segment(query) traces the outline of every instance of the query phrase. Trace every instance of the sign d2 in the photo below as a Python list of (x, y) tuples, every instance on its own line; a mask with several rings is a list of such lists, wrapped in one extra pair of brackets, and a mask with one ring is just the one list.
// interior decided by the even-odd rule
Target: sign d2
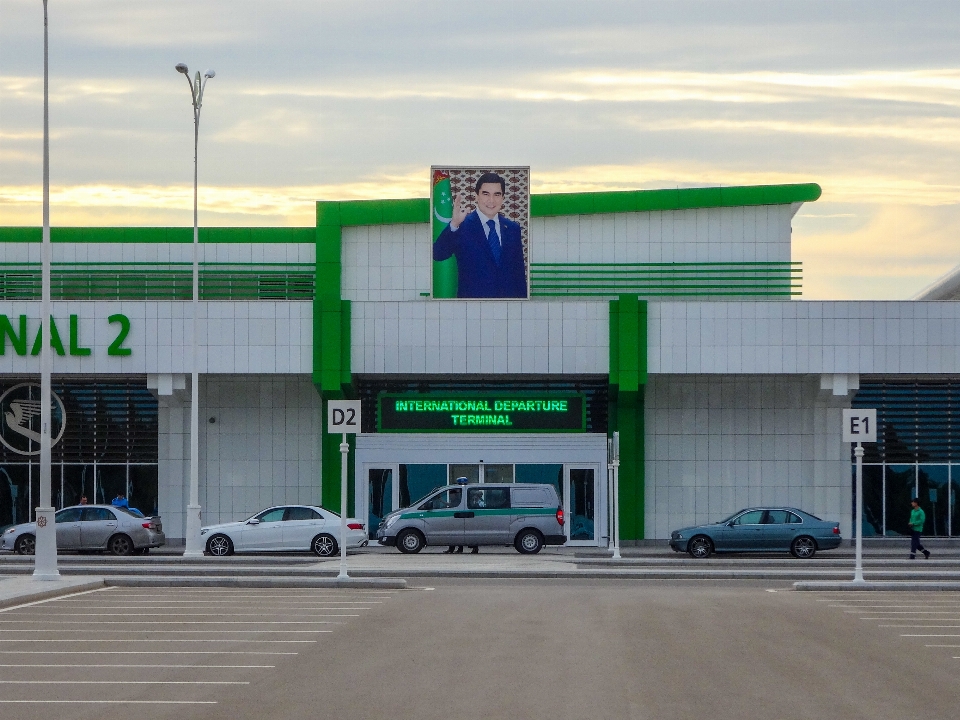
[(843, 442), (876, 442), (876, 409), (843, 409)]
[(328, 405), (328, 433), (335, 434), (355, 434), (361, 432), (361, 400), (329, 400)]

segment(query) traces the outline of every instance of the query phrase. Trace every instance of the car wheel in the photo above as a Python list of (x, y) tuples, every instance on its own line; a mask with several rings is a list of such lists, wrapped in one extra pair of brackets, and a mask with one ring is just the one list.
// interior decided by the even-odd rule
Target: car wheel
[(230, 538), (222, 534), (216, 534), (209, 539), (207, 545), (207, 552), (214, 556), (220, 557), (232, 555), (234, 552), (234, 548)]
[(329, 557), (338, 554), (339, 548), (335, 538), (328, 534), (320, 534), (314, 538), (311, 544), (311, 549), (317, 556), (324, 557)]
[(116, 556), (128, 556), (133, 554), (135, 548), (133, 543), (129, 536), (122, 534), (118, 534), (111, 537), (107, 546), (109, 551)]
[(543, 537), (540, 532), (534, 529), (525, 529), (516, 536), (514, 545), (516, 550), (523, 554), (536, 554), (543, 548)]
[(709, 537), (702, 535), (697, 535), (690, 540), (688, 546), (688, 552), (693, 558), (700, 559), (708, 558), (713, 553), (714, 549), (713, 544)]
[(21, 555), (35, 555), (36, 538), (32, 535), (24, 535), (17, 539), (15, 548), (16, 552)]
[(812, 537), (806, 536), (801, 536), (794, 539), (791, 544), (790, 551), (793, 556), (800, 559), (808, 559), (814, 557), (816, 550), (816, 542)]
[(425, 541), (422, 535), (416, 530), (408, 529), (401, 532), (397, 538), (397, 547), (402, 553), (413, 554), (420, 552), (425, 545)]

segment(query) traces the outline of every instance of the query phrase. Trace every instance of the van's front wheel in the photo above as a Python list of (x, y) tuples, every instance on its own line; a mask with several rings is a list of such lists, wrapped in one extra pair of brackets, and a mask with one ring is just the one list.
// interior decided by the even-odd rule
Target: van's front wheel
[(523, 554), (534, 554), (539, 553), (543, 546), (544, 540), (540, 532), (534, 529), (526, 529), (517, 534), (514, 545), (517, 551)]
[(425, 545), (425, 539), (417, 530), (409, 529), (401, 532), (397, 538), (397, 546), (400, 551), (404, 553), (413, 554), (418, 553)]

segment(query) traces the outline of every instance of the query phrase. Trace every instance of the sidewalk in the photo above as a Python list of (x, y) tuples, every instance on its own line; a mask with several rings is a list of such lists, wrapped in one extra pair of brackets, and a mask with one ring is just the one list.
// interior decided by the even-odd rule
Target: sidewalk
[(60, 596), (104, 588), (106, 586), (103, 577), (76, 576), (66, 577), (51, 581), (42, 581), (34, 580), (32, 576), (10, 577), (0, 579), (0, 609), (53, 598)]

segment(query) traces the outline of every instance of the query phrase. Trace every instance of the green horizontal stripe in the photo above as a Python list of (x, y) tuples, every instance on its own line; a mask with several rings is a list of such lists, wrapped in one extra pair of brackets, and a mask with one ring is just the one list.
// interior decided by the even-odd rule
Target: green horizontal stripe
[[(729, 296), (733, 297), (750, 296), (779, 297), (788, 296), (801, 296), (801, 292), (772, 292), (755, 291), (721, 292), (706, 290), (702, 292), (649, 292), (637, 293), (643, 297), (688, 297)], [(577, 292), (559, 293), (539, 292), (533, 291), (530, 295), (538, 297), (615, 297), (623, 291), (595, 292)]]
[(554, 515), (558, 508), (499, 508), (495, 509), (483, 508), (471, 508), (463, 509), (458, 508), (450, 510), (422, 510), (414, 512), (402, 513), (400, 519), (422, 519), (427, 520), (431, 518), (453, 517), (454, 513), (470, 512), (474, 514), (474, 518), (486, 516), (521, 515)]
[(779, 266), (802, 265), (802, 261), (746, 261), (742, 262), (736, 261), (705, 261), (703, 262), (674, 262), (652, 263), (531, 263), (531, 268), (550, 267), (578, 268), (585, 267), (661, 267), (685, 267), (744, 266)]
[[(51, 243), (98, 243), (189, 244), (193, 243), (193, 227), (52, 227), (51, 232)], [(200, 227), (198, 236), (199, 242), (206, 244), (314, 244), (316, 240), (316, 227)], [(42, 229), (38, 227), (0, 227), (0, 242), (41, 243)]]

